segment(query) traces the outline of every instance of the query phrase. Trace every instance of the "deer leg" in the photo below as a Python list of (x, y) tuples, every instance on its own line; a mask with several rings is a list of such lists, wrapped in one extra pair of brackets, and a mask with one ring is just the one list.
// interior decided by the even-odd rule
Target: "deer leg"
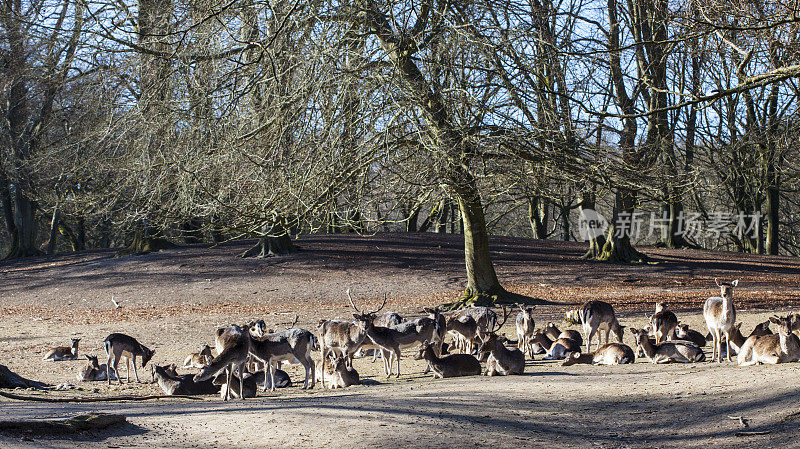
[(244, 373), (244, 363), (240, 363), (238, 369), (239, 376), (240, 380), (240, 386), (239, 390), (240, 398), (241, 400), (245, 400), (245, 396), (243, 391)]
[(396, 348), (395, 349), (395, 356), (397, 363), (397, 369), (396, 378), (399, 378), (400, 376), (400, 360), (401, 352), (399, 348), (400, 347)]
[[(273, 392), (276, 390), (275, 379), (275, 366), (270, 363), (270, 369), (269, 367), (271, 386), (270, 391)], [(265, 387), (266, 385), (266, 374), (265, 376)]]
[(126, 357), (126, 383), (130, 383), (129, 373), (130, 369), (130, 358)]
[(730, 337), (730, 333), (726, 331), (725, 335), (726, 347), (726, 358), (728, 362), (731, 362), (730, 351), (731, 353)]
[(135, 360), (136, 356), (134, 355), (132, 358), (132, 362), (135, 376), (137, 383), (140, 383), (140, 381), (138, 377), (138, 374), (136, 365)]

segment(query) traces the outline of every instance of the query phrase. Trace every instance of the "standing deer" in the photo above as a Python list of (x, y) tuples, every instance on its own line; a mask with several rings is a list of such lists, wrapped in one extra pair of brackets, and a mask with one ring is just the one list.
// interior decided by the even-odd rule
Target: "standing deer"
[(532, 345), (530, 341), (533, 335), (535, 328), (535, 322), (532, 313), (536, 306), (524, 307), (519, 304), (515, 304), (520, 308), (520, 313), (518, 313), (515, 321), (518, 340), (518, 348), (524, 353), (528, 353), (532, 359), (534, 354), (533, 355)]
[(122, 384), (121, 376), (119, 374), (118, 365), (120, 358), (124, 357), (126, 360), (126, 382), (130, 383), (129, 373), (131, 361), (133, 364), (134, 372), (137, 382), (140, 382), (136, 366), (136, 356), (141, 357), (143, 369), (152, 357), (155, 351), (148, 348), (141, 344), (134, 338), (124, 334), (118, 333), (111, 333), (104, 341), (104, 346), (107, 356), (107, 377), (109, 386), (112, 378), (111, 373), (112, 367), (120, 384)]
[(671, 340), (675, 329), (678, 324), (678, 320), (676, 316), (673, 312), (666, 309), (666, 302), (661, 301), (656, 304), (654, 316), (653, 314), (650, 320), (656, 341), (657, 344), (660, 344), (667, 340)]
[[(609, 343), (609, 333), (613, 331), (617, 337), (619, 342), (623, 342), (624, 326), (619, 325), (613, 307), (608, 303), (597, 300), (593, 300), (585, 303), (580, 310), (580, 318), (584, 333), (587, 346), (587, 352), (591, 352), (591, 342), (594, 335), (600, 330), (605, 330), (605, 343)], [(600, 335), (598, 334), (597, 350), (600, 346)]]
[(446, 331), (452, 335), (454, 344), (457, 350), (463, 353), (471, 354), (473, 349), (473, 340), (477, 337), (478, 324), (472, 316), (466, 315), (464, 316), (451, 316), (447, 318), (445, 327)]
[(43, 357), (43, 361), (59, 361), (76, 360), (78, 356), (78, 344), (81, 338), (71, 338), (72, 343), (71, 347), (60, 346), (52, 349)]
[(736, 318), (736, 313), (732, 298), (734, 288), (738, 287), (738, 280), (734, 280), (730, 284), (726, 283), (720, 284), (716, 278), (715, 282), (720, 288), (720, 297), (711, 297), (706, 300), (703, 311), (704, 316), (708, 329), (711, 333), (713, 338), (713, 350), (712, 361), (722, 362), (721, 347), (722, 349), (722, 337), (725, 336), (726, 350), (726, 358), (730, 363), (731, 334)]
[[(303, 389), (313, 388), (315, 383), (315, 366), (311, 355), (317, 343), (316, 337), (308, 330), (297, 328), (292, 328), (279, 332), (266, 334), (257, 339), (251, 337), (250, 346), (250, 356), (263, 363), (265, 379), (268, 368), (270, 373), (269, 382), (272, 391), (276, 389), (275, 374), (277, 362), (286, 361), (301, 364), (305, 370), (305, 379)], [(267, 387), (267, 382), (264, 382), (264, 392)], [(309, 387), (309, 377), (312, 381)]]
[(210, 378), (221, 371), (225, 371), (224, 391), (222, 397), (225, 402), (229, 399), (232, 381), (236, 372), (239, 377), (239, 396), (242, 400), (247, 396), (244, 391), (244, 380), (245, 366), (248, 360), (251, 346), (251, 339), (248, 325), (240, 326), (233, 324), (227, 327), (217, 329), (215, 344), (218, 355), (192, 379), (196, 382), (200, 382)]

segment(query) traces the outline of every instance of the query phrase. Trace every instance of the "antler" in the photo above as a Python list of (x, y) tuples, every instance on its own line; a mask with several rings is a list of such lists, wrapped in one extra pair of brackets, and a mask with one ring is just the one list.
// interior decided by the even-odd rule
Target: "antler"
[(509, 314), (507, 309), (503, 304), (502, 308), (504, 317), (500, 325), (495, 328), (494, 328), (489, 332), (492, 333), (497, 332), (503, 326), (507, 320)]
[(384, 297), (382, 305), (376, 310), (372, 312), (369, 313), (371, 314), (375, 314), (384, 308), (386, 304), (387, 300), (387, 293), (384, 293)]
[(289, 327), (293, 329), (298, 322), (299, 320), (299, 316), (297, 313), (295, 317), (295, 318)]
[(721, 286), (720, 282), (719, 284), (718, 278), (715, 278), (715, 282), (717, 286)]
[(350, 302), (350, 303), (353, 308), (357, 313), (361, 314), (361, 312), (355, 305), (351, 295), (350, 294), (350, 290), (349, 287), (346, 291), (346, 293)]

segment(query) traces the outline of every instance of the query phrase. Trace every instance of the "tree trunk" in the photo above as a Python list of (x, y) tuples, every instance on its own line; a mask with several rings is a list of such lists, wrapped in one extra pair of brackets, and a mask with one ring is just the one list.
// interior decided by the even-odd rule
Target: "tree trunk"
[[(597, 235), (587, 235), (587, 240), (589, 243), (589, 250), (584, 254), (583, 259), (598, 259), (601, 255), (606, 241), (605, 236), (601, 233), (597, 233)], [(589, 211), (596, 212), (595, 193), (590, 190), (585, 190), (581, 192), (581, 197), (580, 210), (582, 215)]]
[(614, 212), (602, 251), (597, 260), (618, 263), (641, 263), (649, 261), (649, 257), (638, 251), (633, 247), (630, 239), (633, 228), (627, 224), (632, 222), (635, 200), (635, 193), (626, 189), (618, 189), (616, 196)]
[(251, 257), (263, 258), (281, 255), (285, 255), (296, 252), (297, 248), (293, 243), (290, 235), (281, 223), (275, 223), (268, 227), (265, 224), (264, 234), (253, 247), (242, 253), (240, 257), (246, 258)]
[(528, 216), (533, 238), (536, 239), (547, 239), (547, 234), (548, 222), (549, 204), (547, 200), (539, 196), (533, 196), (528, 199)]
[(55, 208), (54, 208), (50, 224), (49, 239), (45, 250), (46, 254), (50, 255), (54, 254), (57, 239), (58, 231), (58, 227), (60, 219), (60, 208), (58, 204), (56, 204)]
[(18, 191), (14, 196), (14, 212), (15, 236), (12, 236), (12, 246), (10, 251), (6, 257), (7, 259), (40, 255), (41, 251), (36, 247), (36, 241), (37, 227), (35, 217), (35, 202), (29, 199), (23, 191)]

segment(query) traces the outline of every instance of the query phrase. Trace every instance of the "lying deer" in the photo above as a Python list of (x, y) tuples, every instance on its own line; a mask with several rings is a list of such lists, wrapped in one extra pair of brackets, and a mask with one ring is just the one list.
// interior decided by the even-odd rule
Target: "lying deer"
[[(107, 380), (108, 372), (109, 371), (106, 364), (99, 365), (98, 357), (94, 356), (85, 355), (89, 362), (86, 366), (79, 371), (76, 376), (77, 380), (82, 382), (91, 381), (103, 381)], [(115, 375), (112, 371), (112, 377)]]
[(679, 323), (675, 329), (675, 335), (678, 340), (690, 341), (694, 343), (700, 347), (704, 347), (707, 343), (706, 338), (699, 332), (695, 330), (689, 328), (689, 324)]
[(220, 387), (214, 384), (212, 380), (208, 379), (198, 382), (194, 382), (193, 375), (189, 374), (181, 375), (177, 375), (165, 366), (152, 365), (151, 372), (154, 379), (166, 395), (196, 395), (215, 394), (220, 391)]
[(107, 356), (107, 379), (110, 386), (112, 377), (111, 372), (112, 368), (117, 375), (117, 380), (122, 384), (121, 376), (119, 374), (118, 365), (120, 358), (125, 358), (126, 362), (126, 383), (130, 382), (129, 374), (131, 361), (132, 362), (137, 383), (140, 382), (136, 366), (136, 356), (140, 357), (143, 369), (151, 359), (155, 351), (148, 348), (140, 343), (134, 338), (124, 334), (118, 333), (111, 333), (104, 341), (104, 346)]
[(507, 348), (501, 341), (496, 333), (506, 321), (508, 314), (503, 306), (504, 317), (500, 325), (491, 328), (486, 339), (478, 349), (479, 353), (488, 353), (487, 365), (484, 376), (523, 374), (525, 365), (525, 357), (523, 352), (518, 348)]
[(418, 352), (414, 357), (415, 360), (426, 360), (434, 373), (432, 377), (439, 378), (481, 375), (481, 367), (480, 363), (475, 357), (470, 354), (453, 354), (442, 357), (437, 356), (431, 344), (426, 340), (422, 344)]
[[(324, 388), (332, 389), (350, 387), (348, 386), (360, 384), (360, 380), (358, 372), (353, 368), (347, 366), (344, 358), (340, 356), (335, 356), (328, 368), (323, 369), (327, 369), (328, 379), (323, 385)], [(318, 369), (322, 371), (324, 364), (320, 361)]]
[(734, 289), (738, 284), (738, 280), (734, 280), (730, 284), (726, 283), (721, 284), (715, 278), (715, 282), (720, 288), (720, 297), (709, 297), (704, 304), (703, 313), (707, 326), (713, 337), (713, 348), (712, 361), (722, 362), (722, 340), (724, 336), (726, 347), (726, 359), (730, 362), (730, 353), (731, 333), (736, 320), (736, 313), (732, 298)]
[(200, 382), (210, 378), (221, 371), (225, 370), (224, 390), (221, 394), (223, 400), (227, 401), (230, 395), (230, 386), (235, 373), (239, 373), (239, 398), (250, 397), (244, 393), (244, 382), (242, 374), (250, 353), (251, 339), (248, 326), (233, 325), (217, 329), (215, 343), (218, 354), (208, 365), (202, 368), (198, 374), (193, 377), (194, 382)]
[(635, 362), (635, 356), (633, 350), (628, 346), (622, 343), (608, 343), (601, 346), (596, 352), (585, 353), (573, 352), (568, 355), (562, 363), (562, 367), (577, 364), (612, 365), (623, 364), (631, 364)]
[(210, 363), (213, 359), (213, 355), (210, 346), (206, 344), (202, 347), (200, 352), (190, 354), (185, 360), (183, 366), (184, 369), (198, 368), (200, 369)]
[(546, 351), (545, 360), (564, 359), (568, 353), (575, 352), (580, 352), (581, 348), (574, 340), (567, 338), (560, 338), (556, 340), (552, 340), (540, 329), (535, 331), (534, 335), (531, 341), (533, 343), (541, 345)]
[(81, 338), (71, 338), (72, 343), (71, 347), (60, 346), (52, 349), (46, 353), (42, 360), (45, 361), (61, 361), (76, 360), (78, 356), (78, 344)]
[[(591, 342), (594, 335), (600, 330), (605, 330), (605, 343), (609, 343), (609, 336), (610, 332), (614, 332), (619, 342), (623, 343), (624, 326), (619, 325), (613, 307), (604, 301), (594, 300), (585, 303), (580, 310), (580, 318), (584, 333), (586, 336), (587, 352), (591, 351)], [(597, 350), (601, 345), (599, 333), (598, 335)]]
[(548, 322), (544, 328), (544, 333), (552, 340), (557, 340), (560, 338), (568, 338), (574, 340), (579, 346), (583, 346), (583, 338), (578, 331), (569, 329), (562, 331), (552, 322)]
[(678, 324), (678, 320), (676, 316), (673, 312), (666, 309), (666, 302), (661, 301), (656, 304), (655, 313), (651, 316), (650, 320), (655, 338), (656, 338), (656, 344), (659, 344), (671, 339), (675, 329)]
[(800, 361), (800, 340), (792, 331), (796, 318), (792, 315), (784, 317), (770, 317), (770, 321), (778, 326), (778, 334), (748, 337), (739, 354), (737, 362), (740, 366), (759, 364), (773, 364)]
[(705, 361), (705, 355), (702, 349), (694, 343), (686, 341), (672, 341), (659, 344), (653, 345), (646, 331), (630, 328), (631, 331), (634, 336), (637, 346), (653, 364), (659, 364), (672, 362), (689, 363), (700, 362)]

